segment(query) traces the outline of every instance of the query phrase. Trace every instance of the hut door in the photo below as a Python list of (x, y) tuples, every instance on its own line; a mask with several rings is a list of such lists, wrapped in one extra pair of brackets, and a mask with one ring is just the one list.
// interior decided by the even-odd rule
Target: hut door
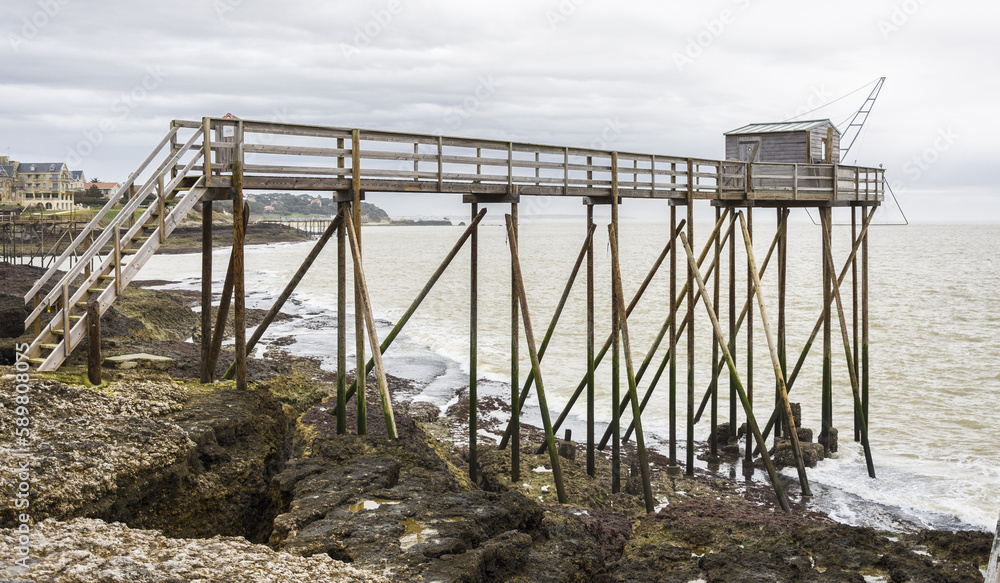
[(754, 162), (759, 161), (759, 155), (760, 139), (750, 139), (748, 140), (740, 140), (738, 143), (739, 160), (743, 162)]

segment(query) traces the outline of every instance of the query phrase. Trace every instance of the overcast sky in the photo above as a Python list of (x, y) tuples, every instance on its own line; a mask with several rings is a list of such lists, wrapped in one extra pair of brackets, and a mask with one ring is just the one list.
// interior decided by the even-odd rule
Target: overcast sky
[[(890, 183), (910, 219), (963, 219), (1000, 221), (1000, 194), (996, 182), (1000, 71), (1000, 4), (985, 1), (887, 0), (827, 2), (779, 0), (723, 0), (700, 2), (569, 0), (296, 2), (245, 0), (157, 1), (5, 0), (0, 58), (0, 153), (21, 161), (65, 161), (104, 181), (123, 181), (168, 130), (170, 119), (198, 119), (230, 112), (242, 118), (506, 139), (672, 155), (723, 158), (724, 132), (752, 122), (781, 121), (825, 104), (834, 103), (799, 119), (827, 118), (842, 125), (862, 104), (876, 78), (888, 78), (849, 162), (885, 166)], [(390, 214), (420, 214), (411, 198), (385, 197)]]

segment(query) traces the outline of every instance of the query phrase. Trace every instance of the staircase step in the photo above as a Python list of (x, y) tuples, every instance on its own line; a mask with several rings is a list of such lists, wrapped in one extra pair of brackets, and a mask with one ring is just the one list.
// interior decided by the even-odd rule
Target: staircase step
[(77, 322), (84, 319), (84, 317), (82, 316), (74, 316), (72, 315), (68, 317), (71, 322)]
[(28, 363), (36, 365), (41, 365), (45, 363), (45, 359), (41, 358), (30, 358), (26, 360)]
[(108, 288), (103, 288), (96, 287), (92, 288), (88, 288), (88, 293), (93, 294), (99, 294), (104, 292)]
[(54, 335), (59, 336), (63, 336), (64, 334), (64, 330), (60, 329), (56, 330), (51, 330), (51, 333)]
[(40, 344), (39, 347), (43, 349), (52, 350), (58, 348), (59, 344)]
[(101, 275), (97, 278), (100, 280), (106, 281), (115, 279), (114, 275), (107, 274), (109, 275)]
[(139, 249), (124, 249), (121, 251), (122, 255), (133, 255), (137, 253)]

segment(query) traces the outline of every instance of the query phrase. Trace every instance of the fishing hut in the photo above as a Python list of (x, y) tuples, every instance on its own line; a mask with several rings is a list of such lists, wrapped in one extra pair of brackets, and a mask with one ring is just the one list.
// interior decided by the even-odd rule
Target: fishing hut
[[(669, 392), (671, 469), (694, 474), (695, 402), (708, 409), (713, 429), (724, 416), (733, 432), (742, 417), (749, 429), (745, 456), (760, 456), (782, 507), (789, 510), (789, 501), (769, 456), (765, 437), (786, 427), (794, 450), (802, 493), (810, 492), (788, 396), (818, 335), (823, 362), (821, 440), (833, 431), (833, 354), (841, 352), (848, 363), (857, 434), (874, 477), (867, 437), (868, 387), (868, 227), (884, 195), (882, 169), (835, 164), (838, 135), (828, 123), (756, 124), (727, 133), (727, 161), (494, 140), (245, 120), (228, 117), (173, 121), (167, 133), (113, 197), (24, 297), (31, 311), (24, 323), (36, 336), (28, 350), (29, 362), (44, 371), (56, 370), (87, 335), (87, 325), (108, 309), (189, 211), (203, 204), (201, 381), (212, 382), (229, 309), (235, 314), (235, 360), (225, 375), (246, 387), (246, 357), (325, 245), (337, 235), (337, 431), (367, 433), (366, 390), (378, 391), (389, 437), (397, 436), (382, 356), (459, 251), (469, 253), (469, 474), (477, 480), (477, 363), (479, 227), (487, 203), (505, 204), (509, 257), (486, 257), (490, 261), (510, 261), (510, 298), (484, 298), (510, 301), (511, 367), (511, 417), (501, 446), (510, 450), (512, 479), (520, 473), (520, 411), (530, 394), (538, 401), (558, 498), (567, 502), (555, 434), (579, 399), (585, 401), (587, 469), (594, 476), (596, 450), (611, 447), (612, 490), (621, 489), (621, 444), (633, 431), (647, 511), (654, 509), (641, 415), (662, 373)], [(362, 259), (361, 203), (367, 192), (462, 194), (472, 220), (428, 282), (386, 338), (378, 339)], [(299, 190), (332, 192), (338, 211), (320, 235), (307, 258), (248, 340), (245, 323), (244, 241), (249, 215), (244, 192), (258, 190)], [(533, 324), (541, 316), (528, 304), (519, 260), (518, 207), (524, 197), (574, 197), (587, 207), (580, 231), (581, 249), (562, 299), (540, 344)], [(801, 207), (818, 209), (821, 218), (823, 299), (811, 336), (793, 363), (786, 336), (785, 298), (789, 211)], [(547, 402), (543, 361), (545, 349), (576, 276), (583, 269), (587, 297), (587, 371), (567, 403)], [(618, 242), (619, 204), (630, 197), (660, 201), (669, 209), (669, 240), (635, 295), (624, 296)], [(661, 265), (670, 271), (670, 301), (656, 305), (663, 319), (659, 334), (641, 364), (629, 336), (630, 317), (644, 292)], [(233, 202), (233, 246), (216, 321), (212, 322), (212, 204), (222, 199)], [(598, 322), (594, 315), (594, 209), (610, 207), (611, 322)], [(744, 381), (752, 371), (754, 325), (765, 334), (774, 375), (774, 396), (754, 398)], [(711, 385), (695, 386), (695, 322), (712, 322)], [(831, 210), (836, 206), (852, 210), (852, 249), (846, 257), (833, 257)], [(595, 369), (604, 358), (612, 362), (611, 403), (595, 402)], [(705, 233), (695, 233), (694, 205), (714, 206), (715, 226)], [(353, 295), (356, 359), (347, 363), (347, 295)], [(753, 217), (769, 213), (778, 219), (770, 242), (753, 231)], [(641, 397), (638, 387), (660, 346), (667, 347), (653, 382)], [(595, 432), (596, 408), (610, 408), (612, 421), (602, 440)], [(532, 367), (523, 378), (519, 369), (519, 335), (524, 334)], [(777, 291), (777, 305), (764, 304), (765, 269)], [(351, 367), (364, 379), (374, 369), (374, 383), (346, 383)], [(347, 427), (346, 406), (356, 399), (357, 427)], [(718, 411), (719, 392), (730, 391), (730, 411)], [(133, 191), (119, 214), (108, 213), (125, 192)], [(677, 459), (677, 445), (686, 440), (686, 460)], [(686, 393), (687, 411), (677, 411), (678, 396)], [(782, 154), (782, 143), (796, 146), (796, 156)], [(728, 278), (728, 298), (719, 293), (721, 278)], [(353, 270), (354, 290), (347, 290), (347, 270)], [(713, 430), (710, 447), (715, 455), (719, 435)], [(686, 363), (677, 357), (685, 346)], [(747, 265), (737, 270), (737, 256)]]

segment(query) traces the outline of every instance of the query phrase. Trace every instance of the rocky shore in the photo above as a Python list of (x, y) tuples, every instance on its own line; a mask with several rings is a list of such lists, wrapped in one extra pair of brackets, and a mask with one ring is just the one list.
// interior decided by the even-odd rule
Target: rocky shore
[[(0, 297), (0, 439), (0, 464), (9, 471), (0, 486), (0, 581), (108, 582), (253, 581), (625, 582), (764, 581), (982, 581), (993, 538), (989, 533), (932, 531), (892, 533), (842, 525), (798, 507), (789, 515), (777, 510), (770, 490), (699, 471), (694, 478), (667, 476), (662, 456), (652, 455), (657, 513), (645, 514), (636, 476), (623, 477), (623, 492), (611, 495), (609, 461), (600, 457), (597, 478), (587, 476), (582, 452), (566, 445), (561, 463), (571, 503), (558, 505), (547, 455), (533, 456), (539, 430), (524, 425), (520, 479), (510, 480), (509, 453), (481, 443), (478, 483), (470, 483), (462, 439), (467, 402), (461, 399), (447, 410), (412, 400), (418, 389), (404, 379), (390, 378), (400, 439), (388, 440), (375, 390), (369, 390), (369, 436), (337, 435), (330, 375), (311, 361), (290, 356), (275, 346), (250, 361), (251, 390), (239, 392), (229, 382), (203, 386), (197, 382), (198, 345), (189, 342), (197, 323), (193, 297), (180, 293), (133, 288), (104, 318), (104, 355), (144, 352), (171, 358), (161, 367), (105, 370), (106, 385), (88, 388), (79, 352), (56, 374), (29, 373), (28, 393), (17, 392), (22, 380), (15, 366), (19, 285), (30, 285), (38, 275), (29, 268), (0, 265), (7, 295)], [(504, 402), (480, 402), (485, 424), (506, 417)], [(18, 444), (15, 430), (24, 414), (30, 419), (30, 440)], [(14, 395), (28, 395), (27, 411), (18, 411)], [(348, 427), (355, 428), (354, 406), (348, 407)], [(634, 452), (625, 450), (624, 467), (630, 467)], [(26, 480), (27, 498), (16, 497)]]

